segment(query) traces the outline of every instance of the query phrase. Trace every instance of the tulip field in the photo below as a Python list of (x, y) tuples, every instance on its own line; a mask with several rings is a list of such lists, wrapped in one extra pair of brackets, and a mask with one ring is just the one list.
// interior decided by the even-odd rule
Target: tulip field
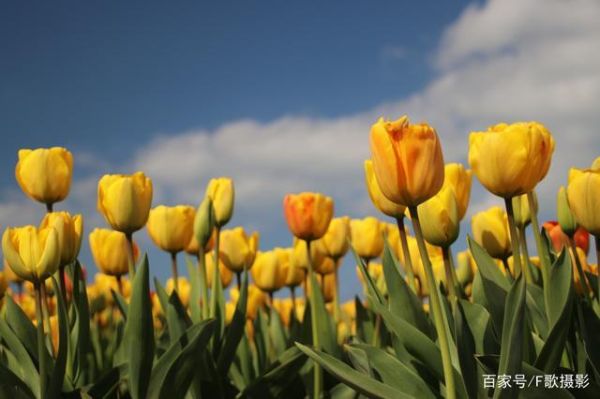
[[(235, 182), (227, 177), (213, 178), (197, 204), (170, 206), (154, 203), (152, 178), (140, 171), (130, 175), (106, 175), (98, 181), (97, 208), (107, 225), (87, 226), (81, 216), (60, 208), (70, 192), (75, 156), (62, 147), (19, 150), (14, 177), (25, 195), (40, 204), (40, 215), (30, 215), (30, 226), (3, 226), (2, 247), (4, 268), (0, 275), (0, 398), (358, 398), (600, 398), (600, 157), (586, 169), (572, 168), (563, 187), (555, 187), (556, 199), (536, 196), (536, 188), (551, 168), (555, 144), (551, 132), (539, 122), (503, 123), (469, 134), (468, 165), (446, 163), (437, 131), (427, 123), (412, 124), (406, 115), (396, 120), (380, 119), (364, 130), (371, 157), (364, 162), (364, 188), (380, 217), (353, 218), (335, 213), (335, 200), (324, 193), (291, 193), (282, 198), (280, 214), (289, 228), (289, 247), (265, 248), (259, 234), (234, 225)], [(146, 233), (155, 246), (170, 255), (172, 277), (163, 282), (154, 277), (152, 261), (137, 239)], [(338, 267), (352, 262), (363, 289), (350, 301), (340, 301)], [(473, 178), (505, 203), (479, 212), (468, 212)], [(82, 240), (87, 240), (98, 273), (94, 275), (78, 261)], [(538, 219), (538, 205), (556, 200), (556, 217), (547, 221)], [(466, 242), (459, 242), (459, 229), (467, 232)]]

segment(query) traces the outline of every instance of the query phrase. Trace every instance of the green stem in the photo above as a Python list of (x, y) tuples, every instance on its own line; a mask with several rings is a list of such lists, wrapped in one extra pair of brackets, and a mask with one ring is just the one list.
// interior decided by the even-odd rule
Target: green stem
[(171, 252), (171, 263), (172, 273), (174, 281), (174, 289), (178, 294), (179, 296), (179, 287), (178, 274), (177, 255), (175, 252)]
[(217, 285), (215, 284), (220, 284), (219, 261), (220, 230), (220, 228), (216, 226), (216, 234), (214, 250), (214, 268), (213, 273), (211, 293), (210, 310), (210, 316), (215, 318), (217, 311)]
[(532, 283), (533, 279), (530, 267), (529, 257), (529, 253), (527, 245), (525, 227), (523, 226), (518, 231), (521, 248), (523, 252), (523, 258), (524, 262), (523, 267), (525, 271), (525, 277), (527, 283)]
[(47, 353), (45, 343), (44, 322), (42, 312), (42, 301), (41, 286), (39, 282), (35, 282), (34, 285), (36, 304), (37, 330), (38, 359), (39, 363), (40, 394), (41, 398), (46, 398), (47, 382)]
[(404, 224), (404, 216), (396, 218), (400, 239), (402, 251), (404, 259), (405, 272), (408, 277), (408, 283), (410, 288), (417, 294), (417, 290), (414, 275), (411, 256), (409, 250), (406, 232)]
[(454, 283), (457, 290), (457, 296), (460, 292), (461, 297), (465, 298), (464, 293), (464, 291), (461, 286), (459, 282), (454, 261), (453, 253), (452, 252), (451, 247), (448, 247), (448, 259), (453, 280)]
[(448, 399), (456, 399), (456, 389), (454, 379), (452, 363), (450, 354), (449, 339), (447, 335), (442, 313), (441, 300), (438, 294), (439, 292), (436, 285), (431, 263), (428, 254), (423, 236), (416, 206), (410, 206), (409, 211), (412, 219), (413, 227), (425, 271), (430, 294), (431, 308), (439, 341), (442, 358), (444, 377), (444, 381), (446, 388), (446, 394)]
[(132, 283), (135, 276), (135, 268), (134, 251), (133, 244), (132, 233), (125, 233), (128, 244), (128, 256), (129, 278)]
[[(597, 264), (599, 268), (600, 266), (600, 236), (595, 236), (595, 242), (596, 254)], [(597, 283), (597, 287), (599, 294), (597, 299), (600, 305), (600, 273), (598, 274)]]
[(514, 276), (516, 279), (521, 273), (521, 260), (520, 247), (516, 228), (514, 218), (514, 213), (511, 198), (505, 198), (505, 204), (507, 212), (509, 228), (510, 232), (511, 244), (513, 252)]
[(46, 203), (46, 209), (47, 213), (52, 213), (53, 211), (53, 203)]
[(45, 324), (48, 329), (49, 333), (46, 337), (46, 341), (51, 354), (54, 356), (54, 348), (52, 342), (51, 333), (52, 335), (48, 304), (48, 300), (45, 283), (40, 284), (40, 289), (42, 308), (42, 312)]
[(534, 235), (537, 251), (541, 265), (541, 270), (544, 298), (546, 309), (549, 309), (549, 299), (551, 294), (547, 288), (550, 274), (551, 265), (549, 255), (549, 250), (546, 245), (546, 241), (542, 239), (542, 237), (537, 215), (537, 209), (532, 192), (527, 193), (531, 217), (531, 225)]
[(67, 300), (66, 281), (66, 273), (65, 266), (61, 265), (59, 269), (59, 279), (61, 294), (63, 297), (65, 304), (68, 304)]
[(448, 291), (450, 297), (457, 297), (456, 282), (454, 278), (452, 262), (450, 256), (449, 247), (442, 247), (443, 260), (444, 264), (446, 281), (446, 284)]
[(124, 297), (124, 294), (122, 282), (122, 276), (120, 275), (118, 275), (115, 277), (116, 279), (119, 292), (120, 295)]
[(202, 248), (197, 256), (200, 282), (200, 286), (202, 301), (202, 317), (203, 319), (207, 318), (209, 313), (208, 292), (207, 282), (206, 267), (205, 262), (204, 249)]
[(296, 318), (297, 318), (296, 301), (296, 297), (295, 288), (296, 287), (292, 286), (290, 288), (289, 286), (292, 303), (292, 309), (293, 317)]
[(590, 287), (588, 283), (587, 277), (584, 272), (580, 262), (575, 243), (573, 238), (569, 237), (570, 252), (577, 269), (577, 271), (580, 277), (580, 283), (582, 287), (583, 292), (586, 297), (591, 297), (591, 293), (589, 291)]
[[(306, 240), (308, 265), (309, 269), (308, 277), (311, 283), (310, 298), (311, 319), (311, 323), (313, 346), (316, 351), (320, 351), (320, 341), (318, 321), (317, 313), (316, 294), (317, 287), (315, 287), (316, 279), (314, 275), (310, 245), (312, 243), (308, 240)], [(313, 383), (314, 393), (314, 398), (316, 399), (320, 398), (322, 388), (323, 372), (321, 366), (317, 363), (315, 361), (313, 366), (314, 372), (314, 379)]]
[(333, 309), (334, 319), (337, 325), (340, 319), (340, 308), (339, 297), (338, 268), (338, 263), (339, 259), (334, 259), (335, 264), (334, 277), (334, 290)]

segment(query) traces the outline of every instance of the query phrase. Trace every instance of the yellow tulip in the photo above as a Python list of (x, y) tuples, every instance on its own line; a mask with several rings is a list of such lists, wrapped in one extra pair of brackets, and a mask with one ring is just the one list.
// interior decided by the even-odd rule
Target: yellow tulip
[(493, 126), (484, 132), (472, 132), (469, 139), (469, 163), (474, 173), (485, 188), (494, 194), (504, 198), (509, 198), (530, 192), (546, 175), (549, 169), (555, 144), (551, 134), (542, 124), (535, 122), (520, 122), (509, 125), (504, 123)]
[(278, 313), (284, 326), (288, 327), (290, 325), (290, 321), (292, 316), (294, 305), (291, 298), (283, 298), (281, 299), (277, 298), (272, 301), (273, 307)]
[(215, 219), (215, 224), (217, 227), (221, 227), (228, 223), (232, 216), (234, 207), (234, 201), (235, 193), (233, 181), (231, 178), (225, 177), (211, 179), (207, 187), (205, 196), (211, 198)]
[[(418, 247), (417, 239), (413, 236), (407, 235), (408, 252), (412, 261), (413, 270), (413, 274), (416, 275), (419, 270), (423, 270), (422, 261)], [(430, 259), (437, 258), (442, 259), (442, 250), (440, 247), (434, 246), (426, 242), (425, 242), (428, 255)], [(401, 266), (406, 270), (406, 263), (404, 253), (400, 245), (398, 249), (399, 254), (398, 258)]]
[(454, 192), (450, 186), (444, 186), (437, 194), (419, 206), (418, 211), (419, 218), (422, 222), (422, 230), (424, 239), (431, 244), (442, 247), (448, 247), (458, 238), (459, 232), (459, 224), (460, 220), (458, 212), (458, 205)]
[(112, 228), (123, 233), (130, 234), (144, 227), (147, 221), (152, 200), (153, 189), (151, 180), (140, 171), (132, 175), (106, 175), (101, 178), (98, 185), (98, 200), (97, 205), (98, 209)]
[(325, 251), (330, 258), (339, 259), (345, 255), (349, 248), (348, 238), (350, 237), (350, 218), (346, 216), (332, 219), (326, 232), (319, 241), (323, 244)]
[[(194, 233), (191, 242), (195, 244), (195, 255), (199, 254), (199, 247), (202, 246), (204, 250), (210, 245), (216, 231), (215, 226), (215, 214), (212, 201), (209, 197), (205, 197), (196, 211), (194, 220), (193, 229)], [(187, 248), (188, 254), (190, 251)]]
[[(249, 285), (248, 288), (247, 304), (247, 308), (246, 317), (253, 320), (256, 316), (259, 309), (262, 308), (267, 301), (268, 296), (255, 285)], [(238, 289), (234, 287), (230, 289), (229, 293), (230, 297), (232, 303), (236, 304), (239, 299), (240, 293)]]
[[(231, 284), (233, 277), (233, 272), (226, 267), (221, 259), (219, 257), (219, 271), (221, 283), (223, 288), (227, 288)], [(207, 287), (212, 287), (212, 283), (214, 271), (214, 257), (212, 253), (206, 253), (205, 256), (205, 262), (207, 282)]]
[(561, 186), (557, 194), (557, 220), (561, 230), (570, 237), (573, 237), (578, 228), (577, 223), (573, 214), (570, 208), (567, 196), (567, 191), (565, 187)]
[(372, 160), (365, 160), (364, 163), (365, 179), (368, 193), (373, 205), (381, 212), (390, 217), (399, 218), (403, 217), (406, 207), (391, 201), (382, 193), (377, 181), (373, 167), (373, 163)]
[(184, 250), (192, 238), (195, 210), (192, 206), (184, 205), (169, 207), (161, 205), (150, 210), (147, 225), (147, 229), (150, 237), (157, 247), (167, 252), (176, 253)]
[[(128, 273), (128, 257), (129, 245), (124, 233), (108, 229), (102, 229), (96, 228), (89, 234), (89, 243), (94, 261), (100, 271), (111, 276), (120, 276)], [(133, 248), (134, 262), (139, 256), (139, 251), (138, 246), (134, 243)]]
[(469, 250), (458, 252), (456, 257), (458, 266), (457, 265), (456, 271), (458, 282), (463, 286), (465, 286), (473, 281), (477, 267), (475, 263)]
[(591, 165), (590, 169), (595, 170), (600, 170), (600, 157), (597, 157), (593, 162)]
[(72, 263), (78, 256), (81, 244), (83, 228), (83, 218), (79, 214), (72, 217), (69, 213), (65, 211), (55, 212), (47, 213), (40, 224), (41, 229), (49, 227), (55, 228), (57, 232), (61, 256), (61, 265), (63, 266)]
[[(446, 283), (444, 263), (442, 256), (435, 256), (430, 258), (431, 263), (435, 281), (438, 286), (442, 282)], [(421, 296), (428, 296), (430, 292), (428, 283), (423, 265), (421, 262), (417, 262), (416, 266), (415, 275), (419, 282), (418, 285), (418, 291)]]
[[(327, 251), (321, 239), (310, 243), (312, 267), (314, 271), (320, 274), (325, 274), (332, 273), (335, 269), (335, 263), (332, 258), (328, 256)], [(295, 238), (293, 246), (294, 245), (290, 260), (292, 267), (307, 270), (309, 269), (309, 264), (307, 246), (305, 241)]]
[(354, 219), (350, 222), (351, 238), (352, 245), (357, 254), (361, 257), (368, 260), (376, 258), (380, 256), (383, 250), (384, 246), (383, 232), (385, 227), (379, 220), (373, 217), (369, 217), (362, 219)]
[(445, 176), (444, 185), (452, 188), (457, 202), (458, 218), (460, 221), (464, 218), (469, 204), (472, 181), (472, 171), (469, 169), (465, 169), (463, 165), (458, 163), (445, 164)]
[(480, 212), (474, 215), (472, 219), (472, 227), (473, 239), (484, 248), (493, 257), (499, 259), (505, 259), (512, 253), (507, 214), (502, 208), (495, 206), (485, 211)]
[(184, 277), (178, 277), (177, 286), (173, 278), (169, 278), (166, 283), (165, 289), (166, 293), (170, 296), (175, 289), (180, 300), (185, 307), (189, 306), (189, 302), (191, 289), (191, 285), (188, 280)]
[[(326, 274), (316, 278), (320, 289), (322, 293), (325, 303), (329, 303), (334, 300), (336, 287), (335, 274)], [(307, 286), (303, 287), (305, 288), (309, 298), (311, 297), (311, 286), (310, 279), (307, 279)]]
[(15, 171), (16, 180), (23, 191), (28, 197), (51, 206), (53, 203), (61, 201), (65, 199), (69, 192), (72, 178), (73, 160), (72, 154), (66, 149), (61, 147), (53, 147), (51, 148), (41, 148), (33, 150), (29, 149), (21, 149), (18, 153), (18, 160)]
[(442, 186), (444, 179), (444, 162), (440, 142), (435, 129), (425, 123), (417, 124), (410, 124), (408, 117), (404, 116), (396, 121), (387, 121), (381, 118), (371, 127), (370, 138), (371, 157), (377, 182), (384, 196), (395, 203), (407, 206), (416, 206), (430, 198), (438, 192)]
[(61, 255), (57, 231), (52, 227), (39, 229), (34, 226), (29, 225), (24, 227), (8, 228), (4, 232), (2, 240), (2, 247), (5, 258), (9, 265), (16, 274), (23, 279), (36, 283), (42, 282), (56, 272), (59, 267)]
[(600, 237), (600, 169), (584, 169), (584, 170), (572, 168), (569, 173), (569, 181), (567, 189), (567, 195), (569, 204), (577, 223), (587, 230), (596, 237)]
[(259, 236), (258, 232), (255, 232), (249, 237), (241, 226), (236, 228), (222, 231), (220, 239), (220, 249), (219, 247), (220, 256), (225, 266), (235, 273), (241, 273), (246, 268), (250, 269), (254, 261), (256, 253), (258, 248)]
[(286, 271), (280, 266), (278, 256), (275, 251), (269, 251), (261, 252), (259, 251), (256, 256), (254, 263), (251, 269), (251, 274), (255, 285), (263, 291), (268, 293), (272, 293), (279, 290), (285, 285), (286, 279)]
[(285, 286), (292, 288), (297, 286), (301, 284), (304, 280), (306, 275), (306, 269), (301, 267), (297, 267), (292, 263), (291, 259), (293, 252), (293, 248), (276, 248), (273, 250), (278, 258), (278, 262), (283, 271), (282, 272), (285, 276)]
[(290, 194), (286, 195), (283, 201), (284, 212), (287, 224), (293, 235), (299, 239), (312, 241), (321, 238), (326, 232), (332, 218), (334, 206), (332, 198), (318, 193), (303, 192), (299, 194)]
[(14, 272), (6, 260), (5, 258), (3, 261), (3, 272), (5, 277), (8, 282), (20, 284), (23, 283), (23, 279), (14, 273)]
[(3, 298), (3, 297), (5, 293), (8, 288), (8, 282), (4, 272), (0, 272), (0, 299)]

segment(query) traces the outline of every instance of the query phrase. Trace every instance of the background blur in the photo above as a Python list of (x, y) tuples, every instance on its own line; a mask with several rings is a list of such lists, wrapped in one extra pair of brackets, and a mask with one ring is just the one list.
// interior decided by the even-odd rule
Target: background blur
[[(18, 149), (63, 145), (74, 153), (75, 174), (70, 197), (56, 208), (84, 214), (86, 234), (80, 258), (90, 271), (95, 271), (87, 243), (87, 231), (106, 224), (95, 208), (97, 180), (105, 173), (131, 173), (140, 169), (153, 178), (156, 204), (199, 203), (209, 178), (224, 175), (233, 177), (236, 185), (236, 210), (230, 226), (239, 225), (260, 231), (262, 249), (291, 244), (280, 202), (286, 192), (321, 191), (335, 198), (337, 215), (360, 217), (376, 214), (364, 187), (362, 160), (368, 157), (368, 133), (371, 124), (381, 115), (394, 119), (407, 113), (413, 121), (428, 120), (440, 133), (446, 162), (466, 162), (469, 132), (502, 121), (539, 120), (553, 132), (557, 145), (550, 174), (538, 189), (543, 220), (553, 218), (557, 186), (565, 183), (569, 166), (586, 167), (600, 152), (600, 2), (596, 0), (537, 0), (443, 1), (433, 6), (422, 2), (219, 1), (212, 5), (181, 1), (176, 3), (145, 1), (119, 1), (4, 2), (0, 12), (0, 226), (38, 223), (45, 209), (26, 198), (13, 178)], [(145, 230), (134, 235), (141, 247), (149, 252), (152, 273), (164, 280), (170, 273), (168, 255), (153, 248)], [(470, 215), (493, 204), (502, 204), (475, 182), (471, 205), (457, 249), (463, 248)], [(353, 266), (349, 261), (341, 270), (341, 295), (346, 299), (361, 290)]]

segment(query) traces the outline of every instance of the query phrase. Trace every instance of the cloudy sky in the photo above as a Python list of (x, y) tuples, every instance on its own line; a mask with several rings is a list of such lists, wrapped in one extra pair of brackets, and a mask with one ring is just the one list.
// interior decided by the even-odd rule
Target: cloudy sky
[[(96, 183), (104, 173), (130, 173), (141, 169), (154, 180), (155, 204), (198, 203), (209, 178), (227, 174), (235, 179), (237, 200), (233, 224), (262, 231), (261, 247), (287, 246), (291, 240), (282, 216), (281, 201), (285, 193), (308, 190), (326, 192), (336, 200), (336, 213), (360, 217), (375, 214), (364, 188), (361, 161), (368, 156), (368, 128), (381, 114), (391, 119), (407, 113), (413, 121), (426, 120), (438, 129), (447, 162), (466, 162), (469, 132), (501, 121), (540, 120), (553, 132), (557, 145), (550, 174), (539, 188), (544, 219), (554, 217), (554, 191), (565, 182), (569, 166), (586, 167), (600, 152), (600, 2), (593, 0), (493, 0), (476, 2), (455, 0), (424, 6), (414, 2), (333, 2), (223, 1), (213, 5), (196, 2), (103, 2), (92, 5), (74, 1), (11, 3), (0, 12), (0, 226), (37, 223), (43, 214), (43, 206), (30, 202), (20, 191), (13, 176), (17, 149), (58, 145), (68, 147), (75, 156), (75, 177), (70, 198), (57, 208), (84, 213), (87, 231), (106, 224), (95, 209)], [(136, 234), (142, 246), (150, 252), (152, 272), (161, 277), (168, 276), (168, 256), (153, 249), (144, 230)], [(500, 202), (475, 183), (470, 214)], [(342, 294), (346, 298), (359, 289), (352, 266), (343, 270)], [(92, 266), (86, 237), (81, 259)]]

